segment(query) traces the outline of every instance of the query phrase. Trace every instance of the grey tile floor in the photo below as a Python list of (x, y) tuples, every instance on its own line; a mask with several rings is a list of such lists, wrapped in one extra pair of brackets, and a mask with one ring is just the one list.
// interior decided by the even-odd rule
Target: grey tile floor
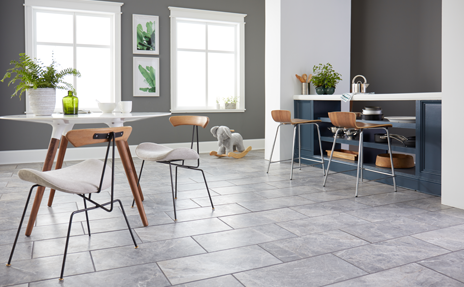
[[(270, 174), (266, 174), (267, 162), (263, 158), (263, 151), (252, 151), (243, 159), (219, 158), (202, 155), (202, 166), (205, 171), (216, 208), (211, 210), (200, 172), (180, 170), (177, 206), (178, 221), (174, 223), (168, 166), (147, 162), (141, 183), (145, 198), (144, 206), (149, 220), (149, 227), (143, 227), (136, 208), (130, 208), (132, 196), (120, 161), (116, 165), (116, 197), (122, 200), (139, 245), (139, 249), (134, 249), (120, 209), (110, 213), (99, 211), (89, 211), (92, 234), (89, 238), (83, 214), (75, 217), (66, 268), (64, 282), (58, 282), (69, 214), (84, 205), (78, 197), (58, 192), (52, 207), (46, 207), (47, 190), (32, 235), (27, 237), (21, 232), (11, 267), (0, 266), (0, 286), (217, 286), (464, 286), (464, 211), (440, 204), (440, 198), (401, 188), (395, 194), (391, 186), (373, 182), (362, 182), (359, 198), (354, 197), (354, 177), (338, 174), (330, 176), (326, 188), (322, 187), (321, 169), (304, 166), (301, 171), (296, 169), (293, 181), (289, 180), (289, 163), (272, 164)], [(30, 184), (17, 178), (18, 170), (25, 167), (39, 169), (42, 165), (32, 164), (0, 166), (0, 257), (6, 264)], [(109, 198), (109, 193), (105, 190), (95, 198), (104, 200)], [(142, 163), (135, 158), (136, 168)], [(66, 167), (76, 162), (65, 162)]]

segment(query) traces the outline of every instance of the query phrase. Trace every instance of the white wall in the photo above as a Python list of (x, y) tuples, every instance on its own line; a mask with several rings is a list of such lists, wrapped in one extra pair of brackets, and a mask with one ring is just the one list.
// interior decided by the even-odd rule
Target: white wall
[[(351, 28), (351, 0), (266, 0), (266, 39), (265, 70), (266, 76), (265, 80), (266, 104), (266, 130), (265, 134), (266, 144), (265, 158), (269, 159), (270, 152), (274, 138), (277, 125), (270, 116), (271, 110), (276, 109), (283, 109), (293, 111), (293, 95), (301, 94), (301, 83), (296, 79), (295, 74), (311, 74), (313, 65), (331, 63), (336, 71), (341, 73), (343, 81), (337, 85), (336, 94), (349, 92), (350, 78), (350, 50)], [(286, 159), (291, 158), (292, 131), (291, 127), (283, 127), (277, 142), (273, 160)], [(315, 95), (314, 88), (311, 86), (310, 93)]]
[(464, 134), (456, 131), (455, 127), (460, 123), (463, 112), (464, 100), (462, 85), (462, 81), (464, 77), (464, 35), (463, 31), (464, 23), (464, 0), (442, 0), (442, 203), (459, 208), (464, 209), (464, 196), (463, 183), (464, 169), (461, 164), (464, 163), (464, 154), (459, 152), (460, 146), (464, 141)]

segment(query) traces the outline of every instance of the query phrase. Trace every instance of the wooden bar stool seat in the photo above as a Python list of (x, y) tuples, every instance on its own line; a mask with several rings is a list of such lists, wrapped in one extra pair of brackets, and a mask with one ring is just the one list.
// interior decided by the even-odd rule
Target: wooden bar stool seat
[[(356, 114), (351, 112), (330, 112), (328, 114), (332, 124), (337, 127), (336, 133), (335, 134), (330, 156), (329, 161), (325, 175), (323, 186), (327, 185), (326, 184), (328, 175), (337, 139), (338, 132), (343, 129), (356, 129), (360, 130), (359, 136), (358, 159), (357, 169), (356, 186), (356, 191), (355, 195), (357, 198), (358, 194), (359, 177), (363, 178), (363, 170), (368, 170), (372, 172), (383, 174), (392, 177), (393, 181), (394, 191), (397, 191), (394, 168), (393, 163), (390, 139), (389, 134), (388, 128), (393, 126), (391, 124), (379, 123), (380, 124), (372, 123), (356, 122)], [(391, 169), (391, 174), (375, 170), (369, 169), (365, 169), (363, 165), (363, 131), (366, 129), (383, 129), (387, 132), (388, 153), (390, 157)]]
[[(293, 119), (291, 117), (291, 112), (287, 110), (272, 110), (271, 113), (273, 120), (279, 124), (276, 131), (276, 134), (270, 156), (267, 172), (269, 174), (270, 164), (280, 162), (285, 160), (276, 161), (272, 162), (272, 157), (279, 129), (283, 125), (293, 125), (294, 130), (293, 135), (292, 155), (291, 162), (291, 172), (290, 179), (292, 180), (293, 176), (294, 150), (296, 138), (296, 130), (298, 127), (298, 147), (299, 155), (298, 153), (299, 167), (301, 171), (301, 159), (317, 162), (314, 164), (322, 164), (323, 176), (325, 173), (324, 168), (324, 160), (322, 150), (320, 132), (318, 123), (322, 120)], [(301, 157), (301, 141), (300, 126), (305, 124), (313, 124), (317, 127), (321, 159), (320, 161), (312, 159), (306, 158)]]

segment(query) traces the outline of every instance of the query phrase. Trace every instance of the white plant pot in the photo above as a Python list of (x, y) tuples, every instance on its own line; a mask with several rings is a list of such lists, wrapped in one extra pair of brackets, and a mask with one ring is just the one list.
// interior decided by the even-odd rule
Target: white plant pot
[(236, 103), (225, 103), (225, 109), (236, 109)]
[(37, 116), (48, 116), (52, 114), (55, 108), (56, 100), (56, 90), (53, 88), (40, 88), (36, 89), (28, 89), (26, 92), (27, 99), (32, 112)]

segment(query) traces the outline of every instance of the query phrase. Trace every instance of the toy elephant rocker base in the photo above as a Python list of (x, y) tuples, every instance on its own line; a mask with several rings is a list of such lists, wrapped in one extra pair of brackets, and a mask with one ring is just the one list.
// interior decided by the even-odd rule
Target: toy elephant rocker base
[(218, 139), (218, 151), (213, 151), (209, 154), (219, 157), (223, 157), (228, 156), (226, 157), (240, 158), (244, 157), (252, 148), (251, 146), (245, 149), (242, 136), (238, 133), (232, 133), (230, 129), (226, 126), (215, 126), (210, 129), (213, 136)]

